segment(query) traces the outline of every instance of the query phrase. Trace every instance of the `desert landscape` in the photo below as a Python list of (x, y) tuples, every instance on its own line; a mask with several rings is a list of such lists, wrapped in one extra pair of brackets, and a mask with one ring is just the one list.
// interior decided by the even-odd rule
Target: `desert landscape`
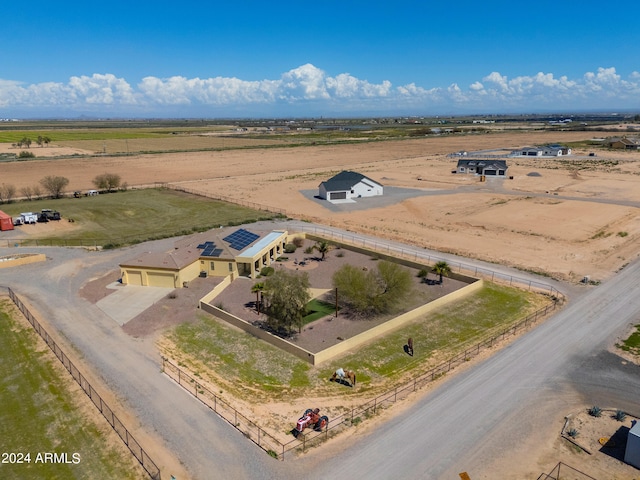
[[(84, 156), (48, 159), (39, 155), (79, 154), (77, 148), (56, 146), (34, 149), (39, 158), (26, 162), (2, 163), (2, 181), (20, 188), (36, 184), (43, 174), (66, 176), (69, 180), (68, 191), (92, 189), (91, 181), (98, 172), (118, 173), (130, 187), (166, 184), (179, 188), (283, 213), (288, 216), (510, 266), (566, 281), (579, 282), (587, 275), (592, 282), (603, 281), (638, 256), (640, 190), (637, 186), (640, 164), (640, 152), (601, 150), (593, 158), (588, 150), (575, 150), (571, 156), (554, 158), (508, 158), (508, 179), (489, 178), (483, 183), (477, 176), (452, 173), (459, 157), (447, 156), (457, 151), (508, 150), (530, 145), (584, 141), (592, 138), (591, 132), (502, 132), (492, 134), (438, 137), (330, 146), (315, 146), (117, 156)], [(355, 170), (387, 186), (416, 190), (409, 198), (387, 198), (383, 206), (367, 198), (337, 211), (324, 202), (314, 198), (319, 184), (342, 170)]]
[[(482, 181), (476, 176), (452, 173), (459, 157), (448, 156), (457, 151), (508, 150), (528, 145), (584, 141), (591, 138), (590, 132), (514, 132), (477, 135), (440, 137), (340, 145), (114, 156), (93, 156), (94, 152), (56, 145), (36, 150), (36, 160), (1, 163), (2, 182), (21, 188), (35, 185), (45, 174), (66, 176), (69, 180), (68, 191), (93, 189), (92, 179), (101, 172), (118, 173), (130, 188), (165, 185), (283, 213), (295, 218), (514, 267), (575, 284), (587, 276), (594, 283), (607, 279), (638, 256), (640, 190), (637, 186), (640, 173), (640, 153), (600, 150), (595, 158), (589, 156), (590, 150), (575, 150), (569, 158), (509, 158), (507, 178)], [(389, 187), (414, 191), (409, 197), (389, 195), (384, 201), (367, 199), (336, 207), (314, 197), (319, 184), (344, 169), (359, 172)], [(520, 472), (527, 475), (533, 463), (541, 468), (559, 459), (575, 464), (575, 453), (559, 435), (563, 416), (576, 412), (553, 412), (551, 421), (558, 425), (558, 436), (538, 438)], [(590, 425), (588, 416), (581, 415), (583, 439), (613, 435), (607, 423), (604, 428)], [(600, 467), (625, 474), (627, 467), (609, 456), (599, 457)], [(497, 473), (515, 468), (498, 462), (489, 469)], [(74, 229), (73, 224), (61, 223), (47, 228)], [(366, 432), (387, 417), (383, 415), (367, 425)], [(393, 408), (394, 415), (413, 402), (408, 401)], [(342, 444), (338, 439), (327, 444), (328, 452)], [(281, 406), (288, 419), (292, 405)], [(44, 234), (44, 228), (30, 230), (35, 235)]]

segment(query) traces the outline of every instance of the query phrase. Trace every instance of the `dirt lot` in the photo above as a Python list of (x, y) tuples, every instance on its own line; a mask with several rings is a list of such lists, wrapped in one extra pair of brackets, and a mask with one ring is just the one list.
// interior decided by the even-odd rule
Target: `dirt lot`
[[(448, 153), (463, 150), (471, 151), (590, 139), (588, 132), (557, 132), (553, 133), (520, 133), (457, 137), (446, 137), (330, 147), (315, 147), (112, 157), (40, 160), (2, 164), (2, 182), (20, 187), (34, 185), (43, 173), (69, 177), (69, 191), (89, 189), (97, 172), (119, 173), (129, 185), (147, 185), (156, 182), (172, 182), (188, 188), (280, 209), (292, 215), (348, 229), (544, 273), (565, 280), (578, 281), (586, 274), (593, 280), (603, 280), (637, 257), (640, 251), (640, 152), (598, 152), (598, 157), (580, 157), (589, 151), (576, 152), (572, 159), (536, 159), (508, 160), (510, 179), (481, 182), (475, 177), (450, 173), (456, 166), (456, 159), (447, 157)], [(390, 187), (420, 189), (421, 195), (368, 209), (363, 201), (350, 210), (334, 211), (309, 194), (323, 181), (343, 169), (356, 170)], [(578, 468), (582, 461), (560, 436), (556, 437), (530, 451), (533, 458), (548, 457), (547, 465), (560, 459)], [(631, 478), (635, 469), (622, 465), (610, 455), (600, 452), (593, 456), (603, 463), (605, 472), (617, 471), (621, 478)], [(588, 427), (583, 427), (579, 438), (613, 436), (609, 426), (587, 435)], [(130, 334), (135, 335), (145, 331), (145, 324), (130, 324)], [(500, 472), (499, 461), (493, 471)]]
[[(477, 177), (450, 173), (458, 161), (446, 155), (460, 150), (509, 149), (527, 145), (589, 139), (589, 132), (540, 132), (460, 136), (350, 145), (133, 156), (40, 160), (2, 164), (3, 182), (20, 188), (36, 183), (33, 171), (69, 177), (68, 191), (89, 189), (96, 172), (118, 173), (129, 186), (168, 182), (213, 195), (219, 195), (284, 211), (289, 215), (426, 247), (545, 273), (559, 279), (579, 281), (586, 275), (595, 281), (605, 279), (638, 256), (640, 230), (640, 176), (640, 152), (599, 152), (597, 157), (582, 156), (588, 151), (577, 152), (567, 159), (508, 159), (510, 179), (490, 179), (482, 184)], [(338, 210), (313, 197), (319, 183), (343, 169), (356, 170), (389, 187), (416, 189), (415, 196), (394, 198), (390, 195), (383, 206), (366, 199)], [(53, 151), (54, 145), (42, 150)]]

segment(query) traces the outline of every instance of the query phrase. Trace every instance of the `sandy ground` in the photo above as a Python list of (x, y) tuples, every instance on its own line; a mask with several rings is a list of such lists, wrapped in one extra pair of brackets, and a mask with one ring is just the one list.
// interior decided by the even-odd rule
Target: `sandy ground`
[[(587, 157), (588, 151), (579, 151), (567, 159), (508, 159), (510, 179), (492, 179), (482, 184), (477, 177), (453, 174), (457, 160), (446, 156), (451, 152), (520, 147), (529, 145), (590, 139), (589, 132), (556, 132), (552, 133), (520, 133), (434, 138), (352, 145), (116, 157), (79, 158), (6, 163), (1, 164), (2, 182), (20, 187), (35, 185), (44, 174), (65, 176), (70, 179), (69, 191), (89, 189), (95, 175), (103, 172), (118, 173), (130, 186), (169, 182), (198, 191), (281, 210), (292, 216), (417, 245), (505, 264), (575, 282), (587, 275), (594, 281), (606, 279), (637, 257), (640, 251), (640, 152), (598, 151), (598, 157)], [(390, 197), (384, 202), (361, 201), (348, 208), (336, 209), (312, 197), (319, 183), (343, 169), (356, 170), (390, 187), (418, 190), (418, 195)], [(532, 457), (548, 456), (547, 465), (560, 459), (578, 467), (582, 461), (559, 435), (563, 425), (559, 422), (557, 436), (531, 449)], [(628, 469), (612, 456), (600, 451), (597, 462), (605, 462), (604, 471), (620, 471), (621, 478), (633, 478)], [(578, 439), (613, 436), (608, 426), (582, 427)], [(398, 404), (391, 410), (395, 412), (403, 408)], [(582, 410), (563, 413), (577, 415)]]
[[(587, 157), (588, 151), (579, 151), (566, 159), (508, 159), (510, 179), (490, 179), (481, 183), (478, 177), (451, 173), (458, 160), (446, 155), (461, 150), (510, 149), (526, 145), (590, 139), (590, 132), (535, 132), (443, 137), (352, 145), (187, 153), (117, 157), (97, 157), (2, 163), (2, 182), (18, 187), (33, 186), (43, 173), (69, 177), (69, 191), (90, 189), (96, 172), (118, 173), (129, 186), (168, 182), (181, 187), (254, 205), (262, 205), (292, 216), (435, 249), (540, 272), (555, 278), (577, 282), (587, 275), (594, 281), (603, 280), (637, 257), (640, 233), (640, 152), (599, 151), (597, 157)], [(389, 194), (382, 203), (366, 199), (337, 210), (330, 205), (313, 197), (320, 183), (343, 169), (356, 170), (389, 187), (414, 190), (413, 196)], [(35, 149), (53, 151), (56, 146)]]

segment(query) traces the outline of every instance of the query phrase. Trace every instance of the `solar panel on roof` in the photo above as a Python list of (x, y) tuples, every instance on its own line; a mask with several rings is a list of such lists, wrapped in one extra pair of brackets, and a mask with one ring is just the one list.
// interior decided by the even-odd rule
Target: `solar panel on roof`
[(242, 250), (247, 246), (260, 237), (260, 236), (254, 233), (248, 231), (244, 229), (239, 229), (226, 237), (222, 240), (229, 242), (231, 248), (238, 250)]
[(222, 254), (223, 250), (221, 249), (214, 249), (211, 254), (212, 257), (218, 257)]
[(216, 244), (213, 242), (204, 242), (206, 243), (202, 244), (204, 247), (203, 252), (202, 250), (201, 256), (218, 256), (213, 254), (216, 249)]

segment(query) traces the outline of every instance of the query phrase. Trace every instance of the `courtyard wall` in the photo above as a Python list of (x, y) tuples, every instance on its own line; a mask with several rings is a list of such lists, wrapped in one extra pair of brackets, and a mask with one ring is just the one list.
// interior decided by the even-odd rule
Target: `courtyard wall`
[[(328, 361), (349, 351), (357, 349), (361, 345), (420, 318), (432, 311), (468, 295), (480, 289), (484, 284), (483, 280), (459, 274), (453, 274), (449, 276), (466, 283), (466, 286), (446, 295), (398, 316), (388, 321), (318, 352), (311, 352), (289, 341), (253, 325), (249, 322), (211, 304), (215, 299), (234, 279), (233, 275), (228, 276), (208, 294), (200, 300), (199, 305), (202, 310), (215, 316), (238, 328), (267, 342), (315, 366)], [(369, 255), (375, 255), (379, 258), (399, 263), (412, 268), (424, 269), (425, 265), (407, 260), (400, 260), (396, 258), (349, 245), (345, 245), (345, 248)], [(305, 236), (313, 240), (319, 240), (321, 237)], [(299, 235), (291, 235), (290, 239), (303, 236)]]

